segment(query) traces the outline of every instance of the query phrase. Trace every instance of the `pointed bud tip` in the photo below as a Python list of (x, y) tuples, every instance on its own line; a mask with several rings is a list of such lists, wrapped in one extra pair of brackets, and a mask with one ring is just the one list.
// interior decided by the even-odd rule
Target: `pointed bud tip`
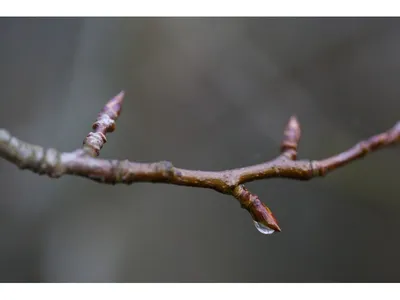
[(298, 120), (296, 116), (294, 115), (292, 115), (289, 120), (288, 125), (290, 127), (299, 127), (300, 125)]
[(123, 101), (125, 94), (125, 93), (122, 89), (122, 91), (118, 93), (118, 94), (108, 101), (106, 105), (103, 109), (102, 112), (106, 112), (112, 119), (116, 120), (116, 118), (120, 115), (122, 108)]
[(114, 98), (116, 102), (119, 102), (117, 103), (122, 104), (125, 94), (125, 91), (123, 90), (121, 90)]
[(272, 223), (270, 219), (269, 222), (266, 224), (268, 224), (267, 226), (272, 229), (276, 231), (277, 232), (281, 232), (281, 229), (276, 221), (276, 220), (273, 216), (273, 221)]
[(278, 224), (277, 220), (268, 206), (267, 206), (263, 203), (262, 202), (262, 206), (265, 210), (263, 215), (264, 219), (264, 224), (270, 228), (278, 232), (281, 232), (281, 229)]

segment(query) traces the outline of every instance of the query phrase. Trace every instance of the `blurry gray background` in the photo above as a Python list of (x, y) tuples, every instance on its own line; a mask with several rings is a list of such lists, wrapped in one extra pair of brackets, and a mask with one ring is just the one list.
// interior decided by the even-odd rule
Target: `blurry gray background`
[[(290, 116), (296, 113), (302, 126), (299, 158), (320, 159), (336, 153), (373, 134), (387, 130), (400, 119), (400, 19), (217, 18), (25, 19), (2, 18), (0, 22), (0, 126), (26, 141), (68, 152), (80, 147), (99, 111), (107, 100), (123, 89), (127, 92), (122, 114), (113, 133), (100, 155), (104, 158), (129, 159), (144, 162), (170, 159), (178, 167), (209, 170), (220, 170), (260, 163), (277, 155), (284, 128)], [(210, 190), (146, 183), (123, 186), (102, 185), (83, 178), (65, 177), (56, 180), (19, 170), (5, 160), (0, 160), (0, 281), (110, 282), (307, 282), (400, 281), (400, 192), (399, 188), (400, 150), (399, 146), (377, 152), (327, 176), (306, 182), (277, 179), (259, 181), (247, 185), (272, 209), (284, 232), (270, 236), (261, 235), (254, 227), (250, 216), (233, 198)]]

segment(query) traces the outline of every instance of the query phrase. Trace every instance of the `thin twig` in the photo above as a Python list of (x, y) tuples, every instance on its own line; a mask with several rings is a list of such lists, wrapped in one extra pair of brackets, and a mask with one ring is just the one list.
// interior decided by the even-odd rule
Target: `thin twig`
[(96, 121), (92, 126), (94, 132), (90, 132), (85, 139), (83, 143), (83, 151), (89, 155), (93, 157), (98, 156), (100, 151), (106, 141), (107, 141), (106, 136), (107, 131), (108, 132), (112, 133), (115, 129), (115, 122), (119, 116), (121, 112), (124, 95), (124, 91), (122, 91), (108, 102), (99, 115)]
[(242, 207), (249, 211), (257, 226), (266, 227), (272, 231), (280, 231), (280, 227), (268, 207), (259, 200), (257, 196), (249, 192), (242, 184), (257, 180), (277, 177), (301, 180), (308, 180), (314, 177), (322, 176), (369, 153), (384, 147), (398, 143), (400, 139), (400, 122), (386, 132), (379, 134), (357, 144), (348, 150), (329, 158), (318, 161), (302, 160), (296, 160), (298, 145), (301, 133), (299, 123), (295, 117), (291, 117), (285, 130), (281, 148), (281, 155), (270, 161), (251, 166), (217, 172), (213, 171), (188, 170), (175, 167), (171, 162), (165, 161), (150, 163), (141, 163), (124, 160), (108, 160), (95, 158), (99, 153), (106, 140), (106, 133), (111, 132), (115, 129), (115, 122), (120, 114), (124, 93), (121, 92), (107, 103), (100, 113), (93, 127), (94, 132), (90, 132), (83, 142), (83, 148), (71, 152), (61, 153), (54, 149), (47, 149), (21, 141), (4, 129), (0, 129), (0, 156), (22, 169), (28, 169), (39, 174), (45, 174), (51, 177), (56, 178), (66, 174), (85, 177), (101, 183), (114, 184), (120, 183), (129, 184), (136, 182), (168, 183), (178, 185), (213, 189), (221, 193), (232, 195), (239, 200)]

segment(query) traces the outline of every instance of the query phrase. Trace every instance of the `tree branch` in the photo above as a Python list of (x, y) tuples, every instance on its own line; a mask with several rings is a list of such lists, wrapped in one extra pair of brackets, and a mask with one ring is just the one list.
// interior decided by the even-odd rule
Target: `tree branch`
[(93, 125), (93, 129), (84, 140), (82, 148), (71, 152), (62, 153), (52, 148), (48, 149), (19, 140), (4, 129), (0, 129), (0, 156), (22, 169), (28, 169), (39, 174), (44, 174), (55, 179), (65, 174), (81, 176), (101, 183), (114, 184), (120, 183), (129, 184), (136, 182), (168, 183), (178, 185), (213, 189), (221, 193), (232, 195), (238, 200), (243, 208), (249, 211), (258, 230), (265, 234), (281, 230), (275, 218), (269, 208), (243, 186), (244, 183), (262, 179), (278, 177), (302, 180), (308, 180), (314, 177), (321, 176), (383, 147), (396, 144), (400, 141), (400, 122), (386, 132), (379, 134), (357, 144), (348, 150), (329, 158), (317, 161), (303, 160), (296, 160), (298, 145), (301, 133), (299, 123), (295, 117), (291, 117), (284, 132), (284, 136), (281, 146), (281, 155), (270, 161), (251, 166), (216, 172), (212, 171), (188, 170), (175, 167), (171, 162), (165, 161), (150, 163), (141, 163), (124, 160), (108, 160), (96, 158), (106, 141), (106, 134), (115, 130), (115, 122), (120, 114), (125, 92), (121, 92), (107, 103), (100, 113), (96, 121)]

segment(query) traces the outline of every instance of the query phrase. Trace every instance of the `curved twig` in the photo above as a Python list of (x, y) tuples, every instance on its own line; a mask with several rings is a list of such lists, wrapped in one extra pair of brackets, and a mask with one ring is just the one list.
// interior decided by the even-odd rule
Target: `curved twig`
[(93, 126), (94, 132), (90, 132), (83, 142), (83, 148), (71, 152), (61, 153), (54, 149), (47, 149), (21, 141), (4, 129), (0, 129), (0, 156), (22, 169), (28, 169), (39, 174), (45, 174), (50, 177), (57, 178), (66, 174), (85, 177), (101, 183), (115, 184), (119, 183), (130, 184), (137, 182), (167, 183), (178, 185), (213, 189), (221, 193), (232, 195), (239, 201), (243, 208), (249, 211), (259, 230), (264, 233), (270, 233), (274, 231), (280, 231), (280, 227), (268, 207), (259, 200), (257, 196), (249, 192), (242, 184), (257, 180), (277, 177), (301, 180), (307, 180), (325, 174), (364, 156), (368, 153), (390, 145), (394, 145), (400, 141), (400, 122), (386, 132), (374, 136), (357, 144), (348, 150), (329, 158), (317, 161), (303, 160), (296, 160), (298, 145), (301, 133), (299, 123), (295, 116), (291, 117), (285, 130), (281, 148), (281, 155), (270, 161), (251, 166), (216, 172), (212, 171), (188, 170), (175, 167), (172, 163), (165, 161), (150, 163), (139, 163), (126, 160), (109, 160), (96, 158), (106, 141), (106, 133), (111, 132), (115, 129), (115, 122), (120, 114), (124, 95), (123, 91), (109, 101), (102, 110)]

